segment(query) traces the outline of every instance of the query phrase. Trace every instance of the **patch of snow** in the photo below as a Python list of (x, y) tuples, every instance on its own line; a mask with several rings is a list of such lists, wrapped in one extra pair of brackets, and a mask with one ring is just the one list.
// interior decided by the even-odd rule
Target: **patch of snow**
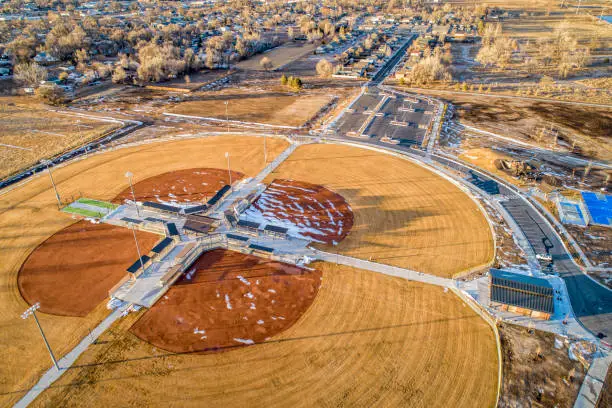
[(225, 294), (225, 298), (226, 306), (228, 310), (232, 310), (232, 307), (229, 296), (228, 294)]
[(252, 310), (256, 310), (256, 305), (253, 303), (250, 304), (250, 309)]
[(246, 280), (243, 276), (239, 275), (236, 277), (243, 283), (247, 285), (251, 285), (251, 284), (247, 279)]
[(195, 328), (193, 333), (196, 334), (204, 334), (207, 332), (204, 330), (199, 330), (199, 328), (197, 327)]
[(268, 292), (272, 293), (276, 293), (277, 292), (273, 289), (268, 289)]
[(251, 339), (234, 338), (234, 341), (244, 344), (250, 345), (254, 344), (254, 341)]
[(263, 320), (259, 320), (258, 319), (257, 324), (262, 325), (265, 323)]
[(251, 292), (247, 292), (244, 296), (250, 299), (254, 299), (254, 296)]

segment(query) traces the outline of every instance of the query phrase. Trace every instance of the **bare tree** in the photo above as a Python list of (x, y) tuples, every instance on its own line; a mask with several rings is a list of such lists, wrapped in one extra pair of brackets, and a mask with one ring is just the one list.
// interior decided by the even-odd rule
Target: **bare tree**
[(333, 66), (330, 62), (325, 59), (321, 59), (317, 64), (316, 67), (316, 71), (319, 76), (323, 78), (327, 78), (331, 76), (333, 72)]
[(272, 61), (266, 56), (264, 56), (260, 61), (260, 66), (263, 68), (268, 71), (272, 69), (273, 67)]
[(48, 74), (46, 69), (42, 67), (35, 63), (21, 63), (16, 66), (14, 70), (14, 76), (17, 81), (29, 87), (38, 87), (40, 84), (40, 82), (46, 80)]

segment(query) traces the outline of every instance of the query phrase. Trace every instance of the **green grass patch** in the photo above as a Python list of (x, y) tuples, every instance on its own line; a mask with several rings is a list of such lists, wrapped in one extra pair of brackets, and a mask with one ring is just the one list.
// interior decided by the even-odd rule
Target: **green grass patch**
[(105, 215), (103, 213), (88, 210), (69, 206), (62, 208), (62, 211), (69, 213), (71, 213), (88, 217), (97, 218), (101, 218)]
[(101, 201), (93, 199), (85, 198), (80, 198), (76, 201), (83, 204), (85, 204), (95, 206), (102, 208), (105, 208), (113, 210), (118, 206), (109, 202)]

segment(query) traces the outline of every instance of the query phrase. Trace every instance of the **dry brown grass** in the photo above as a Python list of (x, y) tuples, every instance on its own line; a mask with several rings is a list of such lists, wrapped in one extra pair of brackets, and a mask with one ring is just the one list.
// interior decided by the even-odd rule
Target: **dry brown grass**
[[(6, 97), (0, 97), (0, 144), (15, 146), (16, 147), (0, 146), (0, 179), (35, 164), (42, 159), (54, 156), (73, 147), (80, 145), (85, 141), (97, 138), (106, 132), (118, 127), (118, 124), (99, 121), (87, 118), (77, 118), (51, 111), (49, 107), (42, 104), (38, 104), (24, 98)], [(78, 119), (80, 123), (80, 127), (76, 124)]]
[(82, 367), (70, 370), (35, 401), (34, 406), (177, 406), (323, 407), (354, 406), (465, 407), (490, 407), (495, 405), (498, 363), (494, 335), (490, 327), (451, 292), (445, 293), (441, 288), (333, 264), (317, 264), (316, 268), (323, 271), (322, 287), (312, 305), (295, 325), (262, 344), (214, 354), (190, 354), (170, 355), (139, 340), (127, 330), (138, 316), (131, 316), (121, 321), (95, 345), (91, 346), (75, 365)]
[[(30, 252), (51, 235), (74, 222), (72, 218), (57, 211), (55, 200), (47, 175), (41, 174), (22, 186), (0, 196), (0, 287), (0, 345), (0, 406), (10, 405), (23, 395), (24, 390), (32, 386), (45, 369), (50, 367), (50, 360), (33, 322), (20, 320), (20, 315), (28, 305), (22, 298), (17, 287), (17, 275), (20, 267)], [(251, 176), (260, 171), (263, 165), (263, 146), (261, 138), (247, 137), (210, 137), (121, 149), (91, 157), (54, 170), (54, 177), (60, 192), (65, 197), (80, 193), (90, 197), (109, 200), (126, 188), (125, 171), (133, 171), (136, 182), (155, 175), (175, 170), (197, 167), (225, 168), (226, 160), (223, 153), (227, 151), (231, 153), (233, 169)], [(72, 318), (40, 314), (40, 320), (57, 355), (62, 355), (74, 347), (79, 340), (108, 313), (103, 304), (85, 318)], [(268, 139), (269, 158), (273, 158), (287, 146), (287, 142), (276, 139)]]
[[(272, 92), (256, 95), (251, 93), (237, 97), (233, 96), (227, 99), (222, 96), (215, 96), (203, 100), (182, 102), (175, 106), (169, 111), (173, 113), (206, 117), (212, 117), (224, 120), (228, 118), (232, 120), (263, 123), (275, 125), (294, 126), (301, 126), (315, 115), (325, 105), (331, 101), (332, 96), (319, 94), (309, 95), (281, 94)], [(226, 115), (225, 99), (229, 101)]]
[(343, 196), (349, 203), (354, 214), (354, 223), (351, 232), (337, 247), (322, 247), (322, 249), (393, 265), (404, 267), (445, 277), (451, 277), (464, 271), (490, 262), (494, 254), (492, 235), (485, 217), (474, 202), (457, 187), (439, 176), (412, 162), (385, 154), (348, 146), (334, 145), (307, 145), (300, 147), (274, 172), (269, 176), (269, 181), (276, 178), (293, 179), (322, 185)]
[(316, 48), (316, 44), (298, 43), (289, 43), (285, 45), (277, 47), (267, 52), (252, 57), (237, 64), (238, 67), (242, 69), (255, 70), (265, 70), (260, 63), (261, 59), (265, 57), (269, 58), (272, 63), (274, 69), (281, 67), (305, 55), (313, 52)]
[(493, 150), (489, 148), (472, 148), (463, 151), (459, 158), (500, 177), (511, 183), (518, 185), (522, 184), (519, 180), (503, 171), (496, 168), (495, 163), (495, 159), (512, 160), (510, 156), (501, 152)]

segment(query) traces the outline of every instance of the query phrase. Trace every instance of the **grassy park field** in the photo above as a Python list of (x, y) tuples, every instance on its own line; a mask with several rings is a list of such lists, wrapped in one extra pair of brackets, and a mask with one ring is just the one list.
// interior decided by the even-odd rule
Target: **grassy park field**
[(212, 354), (189, 353), (177, 354), (165, 352), (137, 338), (129, 329), (141, 315), (132, 315), (116, 324), (76, 362), (77, 368), (68, 372), (36, 400), (34, 406), (68, 406), (84, 404), (95, 407), (112, 405), (120, 394), (124, 404), (158, 406), (179, 403), (183, 406), (199, 406), (205, 403), (217, 406), (281, 407), (333, 406), (490, 407), (495, 405), (498, 363), (494, 336), (490, 327), (455, 295), (440, 288), (347, 267), (323, 263), (311, 265), (323, 273), (322, 284), (312, 305), (292, 327), (260, 344)]
[(293, 42), (272, 49), (264, 53), (252, 57), (237, 64), (237, 66), (242, 69), (249, 70), (266, 70), (260, 63), (263, 58), (266, 57), (272, 62), (272, 69), (277, 69), (290, 63), (305, 55), (313, 52), (316, 48), (316, 44), (310, 44), (297, 42)]
[(46, 106), (27, 99), (0, 97), (0, 120), (2, 124), (2, 132), (0, 132), (0, 178), (4, 178), (45, 158), (53, 156), (80, 145), (84, 142), (99, 137), (105, 133), (121, 126), (119, 122), (111, 122), (82, 117), (77, 118), (57, 112)]
[(269, 176), (270, 180), (277, 178), (300, 180), (322, 185), (343, 196), (348, 202), (354, 214), (354, 223), (350, 233), (338, 246), (321, 248), (326, 250), (446, 277), (451, 277), (469, 269), (488, 264), (494, 256), (493, 238), (485, 217), (475, 203), (462, 191), (450, 182), (412, 162), (384, 154), (347, 146), (319, 144), (302, 146), (274, 172)]

